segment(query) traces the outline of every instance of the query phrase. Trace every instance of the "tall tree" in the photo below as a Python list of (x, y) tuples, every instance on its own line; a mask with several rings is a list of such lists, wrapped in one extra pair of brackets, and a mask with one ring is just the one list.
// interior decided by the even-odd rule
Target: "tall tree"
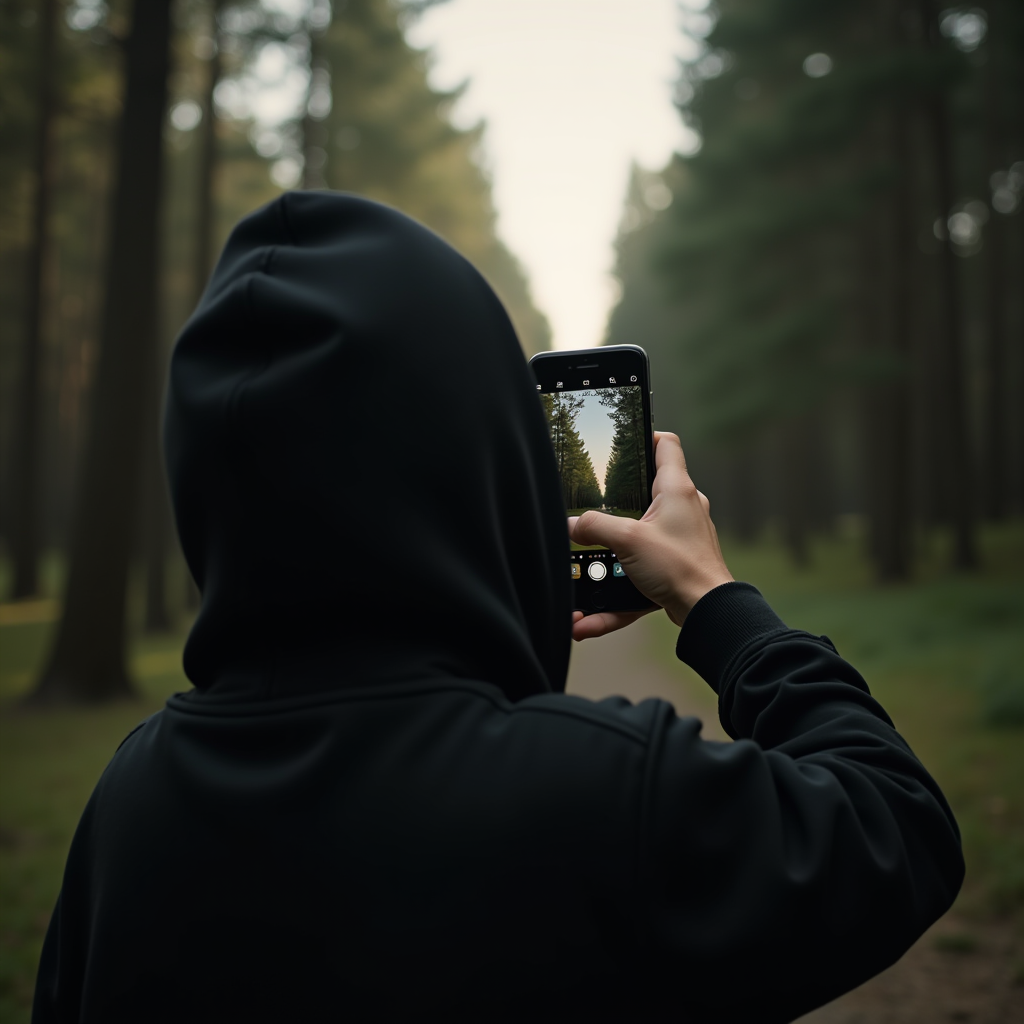
[[(996, 208), (987, 232), (986, 246), (987, 306), (987, 332), (985, 358), (985, 395), (982, 437), (983, 468), (982, 479), (984, 514), (991, 520), (1002, 520), (1009, 512), (1011, 490), (1007, 455), (1010, 429), (1008, 411), (1006, 379), (1008, 363), (1009, 238), (1005, 219)], [(998, 39), (1006, 28), (1003, 3), (989, 1), (987, 13), (989, 38), (995, 38), (984, 67), (985, 147), (989, 181), (999, 175), (1010, 164), (1001, 76), (1007, 54)]]
[[(976, 475), (974, 454), (969, 434), (963, 331), (964, 325), (960, 279), (951, 234), (948, 230), (940, 255), (940, 300), (942, 307), (938, 323), (936, 354), (943, 462), (954, 478), (956, 483), (944, 489), (954, 536), (954, 564), (959, 570), (977, 567), (976, 532)], [(954, 176), (954, 141), (947, 92), (940, 88), (932, 88), (926, 102), (931, 157), (935, 172), (939, 204), (944, 218), (952, 214), (956, 200)], [(940, 6), (933, 0), (921, 0), (920, 10), (928, 48), (939, 52), (944, 44), (940, 34)]]
[[(202, 81), (200, 99), (199, 148), (196, 187), (196, 208), (191, 265), (191, 308), (197, 307), (205, 290), (212, 271), (214, 256), (213, 250), (217, 217), (217, 182), (218, 160), (215, 92), (223, 71), (222, 49), (224, 41), (219, 22), (226, 0), (208, 0), (209, 33), (200, 36), (199, 55), (204, 64), (205, 75)], [(199, 605), (199, 592), (190, 572), (185, 568), (185, 606), (194, 610)], [(151, 586), (155, 591), (158, 584), (154, 582)]]
[(105, 700), (134, 693), (126, 663), (126, 591), (137, 515), (147, 412), (152, 409), (157, 345), (156, 311), (162, 142), (167, 101), (172, 0), (134, 0), (130, 33), (126, 39), (124, 103), (118, 133), (118, 160), (111, 216), (111, 237), (106, 269), (102, 341), (93, 399), (91, 427), (82, 469), (70, 547), (69, 569), (62, 616), (48, 663), (29, 700), (36, 703)]
[(41, 386), (40, 376), (44, 339), (45, 282), (50, 260), (50, 216), (54, 177), (54, 124), (57, 106), (54, 89), (57, 0), (43, 0), (40, 6), (38, 63), (37, 68), (37, 130), (34, 161), (35, 183), (27, 297), (27, 314), (19, 394), (19, 408), (16, 428), (15, 467), (12, 477), (14, 500), (12, 519), (12, 543), (14, 559), (14, 578), (12, 596), (16, 599), (34, 595), (38, 591), (39, 535), (39, 475), (40, 449), (39, 442)]
[[(910, 372), (913, 308), (911, 273), (916, 247), (911, 219), (913, 210), (914, 155), (911, 144), (915, 110), (903, 83), (898, 83), (888, 108), (877, 113), (881, 131), (876, 133), (882, 162), (892, 167), (892, 185), (874, 226), (878, 239), (874, 259), (886, 253), (881, 281), (871, 273), (886, 308), (886, 321), (874, 335), (873, 353), (889, 370), (870, 390), (865, 428), (865, 477), (870, 500), (868, 511), (871, 550), (875, 558), (878, 577), (885, 581), (908, 579), (913, 567), (911, 441), (912, 398)], [(899, 53), (907, 44), (905, 12), (900, 0), (888, 0), (881, 7), (877, 35), (891, 52)]]
[(630, 510), (643, 510), (647, 488), (647, 473), (642, 401), (639, 388), (624, 387), (611, 389), (599, 389), (600, 404), (609, 411), (608, 415), (615, 427), (605, 476), (604, 493), (605, 502), (608, 506)]
[[(915, 484), (935, 478), (950, 497), (959, 566), (973, 560), (973, 488), (967, 483), (953, 496), (948, 485), (949, 451), (973, 480), (970, 425), (980, 421), (982, 409), (968, 409), (964, 324), (984, 314), (975, 261), (985, 204), (964, 199), (963, 183), (980, 169), (976, 131), (981, 60), (964, 59), (983, 35), (984, 11), (967, 7), (940, 11), (930, 0), (911, 9), (895, 0), (846, 5), (800, 0), (719, 0), (712, 16), (691, 13), (684, 18), (700, 49), (684, 66), (677, 97), (683, 116), (702, 138), (698, 154), (674, 160), (660, 175), (671, 190), (669, 209), (651, 212), (618, 252), (623, 296), (610, 321), (609, 341), (645, 340), (659, 368), (659, 417), (664, 425), (667, 399), (686, 430), (688, 455), (696, 471), (725, 497), (726, 521), (755, 532), (757, 516), (734, 515), (729, 503), (775, 513), (795, 558), (804, 557), (807, 532), (828, 518), (793, 497), (835, 493), (839, 511), (867, 512), (871, 556), (881, 579), (905, 578), (912, 564)], [(921, 449), (942, 434), (938, 470), (922, 466)], [(851, 443), (857, 399), (866, 406), (857, 446)], [(1020, 103), (1004, 89), (1002, 102)]]
[(197, 306), (205, 290), (212, 270), (214, 231), (216, 221), (218, 156), (217, 151), (217, 122), (214, 97), (222, 72), (222, 55), (223, 41), (219, 20), (225, 0), (209, 0), (209, 36), (203, 36), (202, 59), (205, 65), (205, 76), (202, 86), (200, 107), (198, 171), (196, 185), (196, 212), (191, 284), (192, 306)]
[(329, 126), (325, 120), (331, 109), (331, 85), (330, 66), (323, 52), (324, 33), (331, 21), (331, 4), (326, 0), (312, 0), (306, 19), (306, 26), (309, 43), (309, 85), (302, 120), (303, 159), (302, 164), (302, 187), (308, 189), (326, 188), (329, 139)]

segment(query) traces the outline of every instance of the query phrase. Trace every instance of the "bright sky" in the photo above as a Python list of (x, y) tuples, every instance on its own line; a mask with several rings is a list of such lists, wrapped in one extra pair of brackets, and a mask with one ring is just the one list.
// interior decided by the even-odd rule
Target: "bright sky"
[(601, 405), (597, 392), (575, 392), (587, 396), (576, 422), (576, 428), (591, 459), (600, 488), (604, 490), (607, 465), (614, 433), (614, 425), (610, 417), (608, 409)]
[[(499, 216), (499, 234), (527, 269), (535, 302), (550, 319), (556, 348), (576, 348), (600, 344), (614, 297), (612, 245), (621, 214), (631, 159), (652, 170), (664, 165), (674, 150), (690, 151), (695, 141), (671, 104), (672, 88), (678, 74), (677, 57), (693, 58), (695, 44), (680, 33), (680, 8), (676, 0), (452, 0), (428, 11), (410, 31), (410, 43), (434, 51), (433, 85), (447, 89), (468, 78), (472, 81), (454, 114), (460, 126), (486, 119), (485, 150)], [(691, 0), (690, 10), (706, 7), (706, 0)]]

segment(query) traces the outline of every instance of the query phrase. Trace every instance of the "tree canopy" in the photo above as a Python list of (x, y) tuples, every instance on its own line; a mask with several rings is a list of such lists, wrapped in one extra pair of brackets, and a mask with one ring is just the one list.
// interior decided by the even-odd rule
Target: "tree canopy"
[(700, 150), (657, 171), (634, 168), (616, 249), (622, 296), (609, 321), (608, 342), (642, 344), (650, 350), (661, 425), (681, 430), (692, 470), (715, 489), (717, 510), (728, 527), (748, 536), (774, 518), (798, 560), (806, 556), (807, 534), (846, 512), (867, 517), (870, 550), (883, 577), (898, 578), (909, 572), (914, 524), (942, 522), (953, 527), (955, 559), (963, 568), (973, 564), (977, 499), (943, 488), (944, 462), (952, 456), (970, 480), (982, 483), (990, 516), (1024, 507), (1024, 417), (1010, 409), (1024, 373), (1024, 313), (1019, 293), (1008, 285), (1023, 269), (1021, 200), (1024, 196), (1024, 19), (1020, 6), (995, 0), (983, 9), (881, 0), (853, 5), (799, 0), (723, 0), (684, 21), (700, 50), (682, 67), (675, 97), (682, 117), (700, 135)]

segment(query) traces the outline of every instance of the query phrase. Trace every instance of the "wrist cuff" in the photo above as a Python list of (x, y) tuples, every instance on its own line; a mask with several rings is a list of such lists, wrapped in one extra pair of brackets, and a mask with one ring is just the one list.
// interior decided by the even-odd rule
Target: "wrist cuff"
[(716, 587), (703, 596), (691, 610), (684, 621), (676, 646), (677, 657), (693, 669), (718, 693), (723, 673), (736, 655), (754, 640), (788, 629), (757, 589), (749, 583), (731, 582)]

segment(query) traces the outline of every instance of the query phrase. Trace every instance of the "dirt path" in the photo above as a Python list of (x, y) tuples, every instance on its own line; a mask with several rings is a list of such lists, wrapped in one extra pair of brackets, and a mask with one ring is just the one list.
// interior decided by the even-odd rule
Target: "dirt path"
[(969, 920), (953, 911), (940, 920), (894, 966), (843, 997), (799, 1019), (798, 1024), (931, 1024), (935, 1022), (968, 1022), (972, 1024), (1024, 1024), (1024, 983), (1021, 938), (1010, 922)]
[(680, 716), (695, 716), (703, 721), (702, 735), (709, 739), (727, 739), (717, 719), (715, 694), (682, 663), (668, 664), (672, 641), (671, 635), (645, 619), (624, 630), (599, 638), (573, 644), (567, 692), (598, 700), (611, 696), (624, 696), (635, 704), (647, 698), (659, 698), (672, 703)]
[[(1024, 1024), (1024, 940), (1010, 923), (971, 920), (952, 912), (939, 921), (896, 965), (847, 995), (800, 1019), (799, 1024), (943, 1024), (950, 1021), (971, 1024)], [(672, 702), (679, 715), (694, 715), (704, 721), (702, 736), (711, 739), (726, 739), (716, 716), (714, 693), (681, 663), (676, 670), (659, 648), (671, 645), (671, 635), (651, 621), (643, 620), (626, 630), (573, 646), (567, 691), (597, 700), (614, 695), (623, 695), (635, 703), (652, 696)]]

